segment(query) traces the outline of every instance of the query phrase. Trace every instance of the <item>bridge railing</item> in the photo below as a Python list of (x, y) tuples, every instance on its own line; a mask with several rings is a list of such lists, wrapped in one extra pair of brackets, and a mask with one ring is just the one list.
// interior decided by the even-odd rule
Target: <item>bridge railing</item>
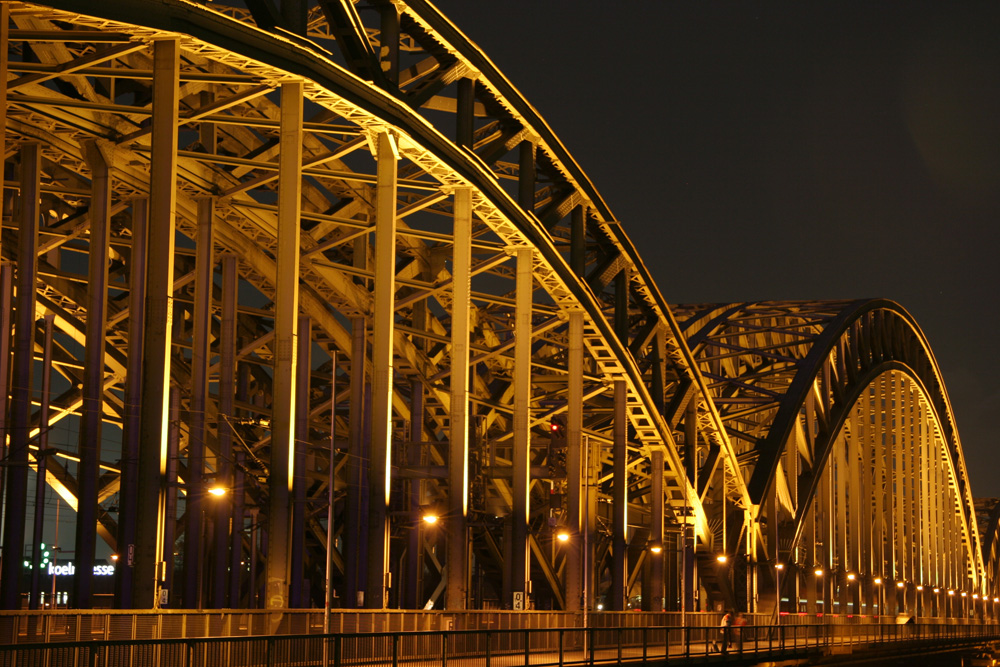
[[(326, 626), (323, 610), (152, 610), (148, 611), (120, 610), (24, 611), (0, 612), (0, 644), (32, 642), (115, 641), (150, 639), (178, 639), (216, 637), (245, 637), (267, 635), (322, 635)], [(722, 613), (637, 612), (612, 612), (482, 611), (474, 610), (457, 612), (408, 610), (336, 610), (329, 615), (329, 632), (350, 634), (398, 632), (516, 630), (591, 627), (599, 628), (636, 627), (713, 627), (718, 626)], [(748, 615), (748, 622), (766, 623), (767, 615)]]
[(870, 650), (946, 644), (953, 647), (971, 646), (1000, 638), (1000, 627), (994, 625), (884, 624), (842, 625), (793, 624), (774, 626), (747, 626), (723, 632), (718, 627), (684, 626), (442, 631), (176, 639), (45, 643), (0, 646), (0, 667), (19, 665), (87, 665), (91, 667), (114, 667), (155, 664), (167, 667), (209, 667), (222, 664), (238, 667), (282, 667), (296, 665), (331, 665), (335, 667), (391, 667), (419, 661), (422, 667), (468, 665), (478, 667), (557, 666), (614, 664), (701, 659), (713, 653), (752, 654), (761, 658), (800, 656), (837, 647), (859, 647)]
[[(88, 641), (117, 641), (222, 637), (249, 637), (267, 635), (321, 635), (325, 627), (323, 610), (209, 610), (201, 611), (179, 610), (73, 610), (0, 612), (0, 644)], [(598, 629), (660, 627), (718, 628), (722, 613), (636, 612), (611, 612), (479, 611), (349, 610), (330, 613), (329, 633), (358, 634), (404, 632), (539, 630), (588, 627)], [(892, 616), (784, 614), (777, 618), (780, 625), (847, 625), (896, 624), (897, 618)], [(914, 619), (925, 624), (958, 624), (976, 622), (972, 619)], [(747, 623), (768, 626), (772, 617), (768, 614), (747, 614)]]

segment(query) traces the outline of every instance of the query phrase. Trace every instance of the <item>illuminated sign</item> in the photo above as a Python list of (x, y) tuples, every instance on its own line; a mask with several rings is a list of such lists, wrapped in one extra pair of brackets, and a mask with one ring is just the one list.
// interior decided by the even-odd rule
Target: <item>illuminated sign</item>
[[(70, 562), (65, 564), (58, 564), (48, 563), (47, 575), (60, 576), (70, 576), (75, 574), (76, 570), (74, 563)], [(113, 565), (101, 564), (97, 564), (93, 566), (93, 576), (110, 576), (114, 574), (115, 569)]]

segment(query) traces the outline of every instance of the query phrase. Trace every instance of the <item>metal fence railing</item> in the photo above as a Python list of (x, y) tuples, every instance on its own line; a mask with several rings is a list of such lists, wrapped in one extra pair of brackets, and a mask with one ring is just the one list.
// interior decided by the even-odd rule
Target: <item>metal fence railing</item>
[(970, 646), (1000, 639), (1000, 627), (995, 625), (887, 624), (828, 625), (788, 624), (735, 627), (724, 631), (717, 627), (695, 626), (665, 626), (471, 630), (255, 636), (219, 638), (71, 641), (56, 643), (30, 643), (0, 646), (0, 667), (31, 665), (51, 667), (124, 667), (132, 665), (160, 665), (164, 667), (287, 667), (313, 664), (334, 667), (394, 667), (406, 663), (430, 667), (543, 667), (637, 663), (654, 661), (683, 662), (716, 652), (770, 659), (800, 656), (834, 647), (853, 646), (869, 650), (910, 648), (915, 650), (929, 645)]

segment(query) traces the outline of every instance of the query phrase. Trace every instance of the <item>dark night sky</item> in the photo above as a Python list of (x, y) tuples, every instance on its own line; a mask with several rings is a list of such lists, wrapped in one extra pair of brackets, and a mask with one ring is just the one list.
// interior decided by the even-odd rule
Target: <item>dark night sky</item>
[(924, 330), (941, 367), (955, 411), (975, 496), (1000, 496), (992, 423), (1000, 410), (1000, 348), (994, 340), (1000, 321), (994, 295), (1000, 281), (998, 214), (1000, 206), (1000, 3), (826, 2), (795, 3), (556, 0), (434, 0), (437, 6), (484, 51), (549, 123), (593, 181), (643, 255), (666, 299), (673, 303), (782, 299), (891, 298), (907, 308)]

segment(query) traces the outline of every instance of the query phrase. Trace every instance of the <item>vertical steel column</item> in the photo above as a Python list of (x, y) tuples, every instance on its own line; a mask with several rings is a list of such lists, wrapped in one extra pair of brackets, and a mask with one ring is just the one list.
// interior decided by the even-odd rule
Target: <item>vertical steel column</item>
[[(412, 478), (407, 481), (409, 490), (408, 505), (410, 512), (411, 526), (407, 533), (407, 547), (405, 585), (402, 598), (402, 607), (408, 609), (417, 609), (421, 607), (421, 598), (423, 559), (423, 524), (420, 507), (422, 502), (421, 479)], [(411, 380), (411, 412), (409, 442), (407, 449), (407, 461), (410, 466), (417, 467), (422, 464), (422, 454), (424, 398), (424, 388), (421, 378), (415, 377)], [(421, 317), (421, 323), (414, 323), (415, 327), (420, 330), (425, 326)]]
[(377, 179), (375, 209), (375, 268), (373, 316), (373, 378), (369, 480), (368, 546), (365, 607), (385, 609), (389, 569), (389, 515), (391, 466), (394, 326), (395, 302), (396, 212), (398, 153), (393, 137), (383, 130), (376, 138)]
[(847, 422), (849, 433), (846, 441), (847, 451), (846, 457), (848, 468), (847, 473), (849, 477), (850, 492), (847, 497), (850, 505), (848, 521), (849, 567), (857, 576), (852, 589), (853, 614), (862, 614), (862, 601), (860, 593), (867, 570), (862, 561), (863, 554), (868, 552), (861, 547), (862, 526), (866, 525), (862, 517), (862, 505), (868, 496), (862, 482), (864, 478), (862, 454), (864, 451), (859, 434), (858, 404), (854, 404), (851, 409)]
[[(89, 213), (90, 223), (86, 335), (80, 428), (79, 432), (78, 507), (76, 527), (75, 554), (76, 566), (82, 572), (92, 572), (95, 558), (98, 505), (98, 483), (103, 421), (104, 393), (105, 342), (110, 231), (111, 183), (108, 160), (100, 146), (91, 142), (86, 145), (87, 160), (92, 174), (91, 199)], [(79, 608), (91, 608), (92, 576), (74, 576), (73, 591), (74, 604)]]
[(582, 508), (587, 499), (584, 488), (585, 473), (583, 469), (584, 458), (583, 417), (584, 408), (583, 389), (584, 367), (584, 313), (580, 309), (569, 312), (568, 368), (567, 391), (567, 491), (568, 527), (573, 537), (566, 552), (565, 601), (567, 611), (579, 611), (586, 606), (584, 592), (590, 588), (583, 581), (587, 575), (584, 565), (584, 551), (587, 546)]
[(309, 438), (311, 355), (311, 317), (300, 314), (298, 326), (297, 394), (295, 424), (293, 497), (291, 531), (291, 546), (289, 608), (301, 608), (309, 606), (308, 591), (304, 594), (303, 590), (305, 551), (305, 510), (308, 480), (306, 476), (306, 461)]
[(9, 53), (9, 22), (10, 18), (9, 7), (7, 3), (0, 3), (0, 103), (0, 148), (5, 152), (5, 141), (7, 106), (7, 82)]
[[(514, 379), (512, 512), (510, 518), (512, 525), (512, 548), (510, 556), (510, 588), (512, 599), (508, 601), (512, 609), (527, 609), (527, 598), (530, 587), (529, 547), (530, 493), (530, 437), (532, 317), (532, 299), (533, 285), (532, 270), (534, 251), (529, 247), (518, 247), (516, 252)], [(521, 606), (515, 606), (514, 599), (521, 599)]]
[(627, 347), (629, 342), (628, 294), (628, 269), (622, 269), (615, 277), (615, 291), (614, 324), (615, 333), (623, 345)]
[[(138, 464), (140, 445), (141, 392), (146, 265), (147, 199), (139, 198), (132, 201), (132, 237), (128, 265), (129, 274), (127, 371), (124, 396), (120, 490), (120, 498), (136, 499), (139, 491)], [(132, 608), (137, 522), (135, 502), (120, 502), (117, 541), (120, 558), (115, 571), (115, 608)]]
[(390, 84), (398, 87), (399, 77), (399, 50), (400, 30), (399, 11), (394, 3), (383, 3), (378, 8), (380, 19), (380, 42), (379, 59), (382, 72)]
[(518, 205), (528, 212), (533, 212), (535, 204), (536, 177), (535, 146), (531, 141), (526, 140), (519, 144), (518, 198)]
[(920, 569), (918, 583), (926, 586), (933, 583), (933, 537), (936, 527), (932, 519), (933, 493), (931, 484), (930, 471), (932, 464), (928, 407), (924, 402), (920, 401), (919, 433), (920, 449), (918, 461), (920, 479), (921, 505), (921, 526), (919, 532), (919, 551), (921, 555)]
[(853, 570), (854, 564), (850, 557), (848, 549), (848, 537), (850, 522), (850, 516), (847, 505), (847, 495), (850, 484), (850, 474), (847, 461), (848, 436), (842, 427), (835, 439), (833, 452), (835, 459), (837, 483), (832, 488), (836, 505), (833, 517), (836, 533), (836, 561), (838, 565), (838, 574), (837, 583), (839, 587), (837, 594), (837, 601), (839, 605), (839, 613), (848, 613), (849, 592), (853, 588), (846, 576)]
[(24, 547), (32, 399), (32, 386), (35, 334), (35, 307), (38, 225), (40, 209), (40, 188), (41, 154), (38, 143), (23, 143), (20, 149), (21, 164), (20, 185), (21, 191), (17, 275), (17, 307), (15, 315), (14, 357), (10, 407), (9, 452), (7, 459), (7, 482), (4, 506), (6, 517), (3, 529), (3, 556), (0, 571), (0, 608), (10, 610), (20, 608), (20, 585)]
[(147, 234), (147, 260), (146, 295), (144, 321), (138, 476), (144, 482), (138, 487), (137, 500), (136, 557), (132, 608), (152, 608), (157, 598), (158, 583), (163, 578), (161, 559), (165, 521), (167, 435), (171, 356), (172, 314), (177, 162), (179, 75), (179, 39), (165, 39), (154, 42), (152, 121), (149, 218)]
[[(2, 259), (0, 253), (0, 459), (6, 460), (8, 437), (8, 409), (10, 394), (10, 353), (11, 313), (13, 312), (12, 265)], [(7, 105), (6, 100), (9, 50), (9, 7), (7, 3), (0, 3), (0, 103), (0, 146), (6, 151), (5, 137)], [(13, 194), (0, 187), (0, 212), (6, 213), (9, 199)], [(0, 498), (4, 498), (6, 468), (0, 470)], [(3, 160), (0, 160), (0, 169), (6, 177)], [(0, 530), (4, 522), (0, 518)], [(0, 508), (0, 517), (4, 516)]]
[(211, 353), (212, 296), (214, 287), (214, 198), (206, 197), (198, 200), (198, 212), (195, 267), (195, 295), (194, 299), (190, 402), (186, 482), (187, 490), (184, 555), (183, 605), (189, 609), (202, 609), (204, 589), (204, 563), (206, 556), (202, 542), (206, 515), (205, 452), (207, 443), (208, 371)]
[[(0, 259), (0, 460), (6, 460), (8, 448), (10, 420), (8, 411), (11, 394), (11, 374), (12, 318), (14, 311), (14, 301), (13, 282), (14, 264)], [(6, 467), (0, 467), (0, 499), (5, 498), (5, 489)], [(4, 509), (0, 509), (0, 530), (2, 530)], [(2, 8), (6, 10), (5, 3)]]
[[(682, 554), (681, 552), (683, 598), (682, 603), (682, 612), (696, 611), (697, 587), (695, 548), (696, 533), (692, 535), (689, 542), (688, 533), (688, 524), (692, 520), (692, 516), (684, 516), (685, 523), (682, 529)], [(689, 485), (694, 489), (698, 489), (697, 452), (698, 429), (697, 420), (697, 396), (692, 396), (685, 409), (684, 426), (685, 441), (684, 446), (684, 466)], [(685, 500), (685, 508), (686, 512), (694, 510), (688, 507)]]
[[(894, 372), (889, 376), (893, 379), (891, 396), (892, 414), (886, 418), (892, 433), (891, 438), (895, 458), (893, 494), (895, 513), (895, 529), (896, 543), (894, 565), (894, 579), (904, 582), (908, 578), (906, 532), (907, 527), (906, 512), (907, 499), (906, 495), (907, 472), (906, 439), (904, 426), (905, 412), (902, 402), (901, 376)], [(898, 601), (897, 613), (905, 613), (905, 594), (895, 596)]]
[[(347, 466), (347, 509), (345, 543), (345, 553), (353, 553), (355, 558), (346, 558), (346, 606), (351, 607), (363, 607), (364, 587), (367, 560), (367, 523), (365, 518), (368, 513), (367, 478), (367, 468), (363, 463), (368, 460), (368, 448), (365, 441), (367, 413), (365, 384), (367, 355), (366, 320), (362, 317), (352, 318), (352, 340), (349, 413), (350, 427)], [(355, 245), (355, 266), (358, 266), (358, 251)]]
[[(469, 565), (468, 561), (469, 547), (467, 539), (468, 493), (469, 488), (468, 469), (469, 384), (471, 373), (469, 362), (470, 346), (472, 209), (471, 190), (465, 186), (456, 189), (454, 199), (453, 297), (451, 331), (451, 374), (449, 446), (449, 515), (448, 526), (446, 610), (461, 610), (466, 608)], [(520, 288), (517, 297), (522, 297)]]
[(40, 599), (42, 539), (44, 524), (45, 494), (47, 487), (47, 467), (50, 402), (50, 392), (52, 361), (52, 342), (54, 314), (49, 313), (44, 316), (44, 335), (39, 422), (38, 448), (36, 456), (36, 468), (35, 501), (32, 546), (31, 591), (29, 599), (29, 609), (35, 610), (39, 608)]
[(278, 245), (275, 286), (274, 366), (272, 388), (271, 447), (268, 510), (268, 548), (266, 566), (266, 608), (283, 609), (288, 607), (290, 497), (294, 472), (294, 417), (296, 409), (296, 344), (298, 317), (302, 146), (304, 83), (292, 80), (281, 85), (280, 136), (277, 236)]
[(177, 512), (180, 430), (180, 389), (174, 385), (169, 391), (168, 397), (169, 405), (168, 411), (166, 462), (164, 479), (165, 483), (162, 544), (158, 558), (163, 564), (162, 578), (163, 590), (167, 595), (163, 601), (169, 605), (174, 604), (170, 596), (173, 591), (175, 552), (174, 553), (177, 525)]
[(457, 84), (456, 135), (456, 142), (459, 146), (463, 146), (472, 149), (474, 142), (474, 121), (476, 80), (469, 78), (461, 78)]
[[(867, 418), (871, 426), (871, 441), (874, 458), (874, 482), (872, 487), (874, 502), (874, 522), (872, 539), (874, 560), (873, 576), (885, 578), (889, 575), (885, 567), (885, 537), (886, 533), (885, 518), (890, 510), (885, 503), (885, 488), (887, 484), (885, 469), (886, 465), (883, 446), (884, 426), (881, 416), (882, 412), (881, 404), (884, 397), (880, 380), (877, 380), (871, 398), (871, 411)], [(876, 591), (879, 596), (879, 615), (885, 615), (883, 595)]]
[(237, 258), (227, 253), (221, 259), (221, 309), (219, 351), (220, 355), (218, 386), (219, 406), (217, 422), (219, 449), (217, 472), (217, 482), (231, 489), (231, 505), (229, 515), (222, 511), (216, 513), (212, 607), (217, 608), (237, 608), (240, 604), (240, 589), (242, 550), (243, 508), (244, 499), (242, 485), (238, 485), (234, 476), (234, 432), (236, 351), (237, 347), (236, 324), (238, 296)]
[(574, 274), (581, 277), (585, 276), (586, 266), (586, 208), (581, 205), (574, 208), (571, 214), (570, 259), (570, 266)]
[(612, 542), (611, 589), (608, 597), (611, 611), (625, 611), (628, 597), (627, 584), (627, 502), (628, 498), (627, 469), (627, 435), (628, 431), (627, 408), (627, 387), (624, 380), (614, 380), (613, 442), (612, 519)]
[(327, 485), (327, 520), (325, 542), (324, 619), (323, 634), (330, 634), (330, 613), (333, 603), (334, 595), (333, 582), (335, 562), (335, 508), (336, 457), (337, 382), (338, 360), (338, 350), (333, 348), (330, 352), (331, 359), (330, 392), (331, 397), (329, 430), (330, 442), (328, 452)]
[(664, 552), (663, 548), (664, 498), (663, 486), (664, 472), (664, 454), (662, 450), (656, 449), (651, 452), (651, 498), (650, 502), (651, 518), (651, 529), (650, 542), (659, 552), (649, 549), (646, 556), (651, 559), (650, 568), (650, 591), (644, 591), (644, 600), (648, 595), (651, 599), (648, 609), (655, 612), (663, 611), (664, 591)]

